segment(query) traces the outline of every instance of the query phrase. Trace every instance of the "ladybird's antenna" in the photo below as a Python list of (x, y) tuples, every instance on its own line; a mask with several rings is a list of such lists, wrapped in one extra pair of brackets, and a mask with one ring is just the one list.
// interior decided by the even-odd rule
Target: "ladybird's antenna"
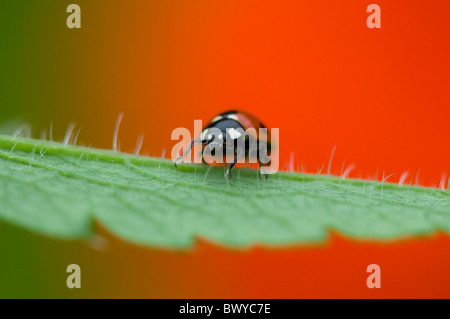
[(231, 170), (235, 165), (239, 159), (243, 154), (244, 152), (242, 150), (238, 150), (238, 152), (234, 158), (233, 162), (228, 166), (226, 171), (225, 176), (227, 179), (227, 180), (231, 179)]
[[(185, 150), (183, 154), (178, 157), (174, 162), (175, 169), (177, 166), (177, 162), (178, 162), (186, 156), (188, 155), (193, 145), (194, 146), (200, 144), (204, 144), (202, 140), (200, 139), (193, 139), (186, 150)], [(205, 142), (206, 144), (206, 141)]]

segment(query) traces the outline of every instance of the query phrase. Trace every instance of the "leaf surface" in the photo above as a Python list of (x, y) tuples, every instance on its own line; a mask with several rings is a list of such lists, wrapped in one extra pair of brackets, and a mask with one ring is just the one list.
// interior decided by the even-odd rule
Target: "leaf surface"
[(351, 179), (343, 179), (331, 176), (291, 173), (284, 172), (271, 175), (267, 181), (262, 179), (254, 169), (233, 169), (233, 179), (226, 181), (223, 167), (188, 164), (181, 164), (176, 170), (171, 161), (94, 149), (64, 145), (59, 143), (0, 135), (0, 219), (13, 224), (53, 237), (71, 239), (89, 238), (95, 232), (93, 221), (97, 220), (113, 233), (128, 241), (147, 245), (174, 248), (189, 248), (198, 237), (221, 244), (234, 246), (267, 245), (288, 245), (326, 240), (329, 229), (355, 238), (381, 240), (428, 234), (438, 231), (450, 232), (450, 192), (436, 189)]

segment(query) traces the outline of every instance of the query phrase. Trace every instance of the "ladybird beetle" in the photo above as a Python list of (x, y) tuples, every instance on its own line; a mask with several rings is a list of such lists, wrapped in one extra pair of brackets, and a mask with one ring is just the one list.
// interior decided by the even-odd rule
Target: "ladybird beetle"
[[(270, 165), (270, 161), (267, 156), (271, 153), (270, 134), (266, 127), (257, 118), (250, 114), (242, 111), (227, 111), (216, 116), (204, 127), (199, 138), (194, 138), (184, 153), (175, 160), (174, 164), (177, 168), (177, 162), (187, 155), (190, 151), (192, 146), (202, 144), (202, 159), (205, 164), (204, 156), (207, 149), (213, 157), (216, 151), (223, 151), (228, 148), (232, 148), (234, 153), (234, 159), (228, 166), (225, 175), (227, 179), (231, 179), (231, 170), (242, 156), (247, 159), (256, 157), (256, 161), (261, 165)], [(263, 177), (267, 180), (268, 174), (262, 174)], [(249, 139), (253, 139), (257, 143), (252, 143)], [(266, 129), (260, 131), (259, 129)]]

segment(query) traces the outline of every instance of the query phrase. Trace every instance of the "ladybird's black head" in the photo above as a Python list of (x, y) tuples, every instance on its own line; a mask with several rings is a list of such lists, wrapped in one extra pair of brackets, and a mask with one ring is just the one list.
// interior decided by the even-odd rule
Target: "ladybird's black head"
[(221, 152), (225, 153), (224, 149), (228, 147), (232, 147), (236, 148), (237, 138), (241, 136), (243, 131), (243, 127), (236, 120), (227, 118), (223, 118), (216, 121), (211, 122), (202, 132), (201, 136), (202, 144), (206, 145), (204, 152), (208, 150), (213, 157), (217, 152)]
[(237, 122), (236, 120), (230, 119), (223, 119), (211, 124), (206, 128), (215, 128), (219, 130), (226, 136), (226, 133), (227, 129), (243, 129), (242, 125)]

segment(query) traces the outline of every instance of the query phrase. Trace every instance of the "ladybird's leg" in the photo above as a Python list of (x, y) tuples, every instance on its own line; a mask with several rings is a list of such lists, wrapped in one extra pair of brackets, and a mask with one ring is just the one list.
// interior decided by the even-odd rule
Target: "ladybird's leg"
[[(260, 168), (261, 171), (263, 171), (263, 169), (262, 168), (271, 166), (271, 159), (266, 155), (262, 155), (261, 152), (258, 152), (258, 161)], [(268, 174), (265, 174), (261, 172), (261, 176), (263, 179), (267, 180), (268, 178)]]
[[(258, 147), (257, 156), (260, 169), (262, 171), (261, 167), (262, 168), (271, 166), (271, 160), (268, 154), (267, 150), (262, 149), (263, 145), (260, 144), (258, 140)], [(261, 176), (263, 179), (267, 180), (268, 178), (268, 174), (265, 174), (261, 172)]]
[[(259, 161), (260, 168), (261, 166), (264, 167), (270, 167), (270, 160), (269, 163), (266, 163), (264, 164), (260, 162), (262, 161)], [(268, 174), (265, 174), (261, 173), (261, 177), (266, 180), (268, 179)]]
[(186, 150), (185, 150), (183, 154), (178, 157), (174, 162), (174, 166), (177, 167), (177, 162), (182, 159), (187, 155), (188, 155), (192, 147), (192, 146), (196, 145), (195, 143), (203, 144), (201, 139), (193, 139)]
[(228, 180), (231, 179), (231, 170), (235, 165), (244, 152), (242, 150), (238, 150), (238, 152), (234, 158), (233, 162), (227, 167), (227, 170), (225, 176)]

